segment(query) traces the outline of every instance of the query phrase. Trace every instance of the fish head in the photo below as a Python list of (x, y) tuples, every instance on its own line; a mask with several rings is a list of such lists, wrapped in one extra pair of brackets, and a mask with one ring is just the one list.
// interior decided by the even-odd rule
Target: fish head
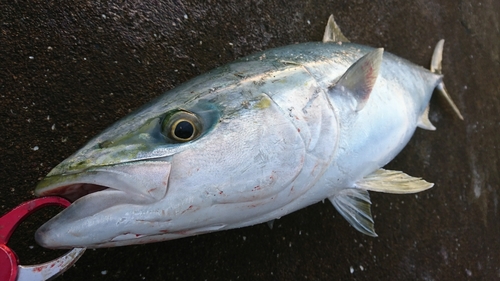
[[(262, 94), (246, 96), (232, 89), (224, 93), (215, 93), (211, 96), (189, 97), (176, 101), (176, 95), (166, 95), (116, 123), (56, 167), (39, 183), (35, 191), (38, 196), (61, 196), (73, 201), (71, 205), (39, 228), (35, 235), (36, 241), (46, 248), (100, 247), (110, 247), (168, 240), (234, 227), (244, 219), (249, 220), (267, 210), (257, 206), (270, 200), (294, 179), (300, 170), (304, 155), (303, 142), (291, 122), (283, 119), (282, 112), (269, 96)], [(290, 155), (290, 150), (298, 152)]]

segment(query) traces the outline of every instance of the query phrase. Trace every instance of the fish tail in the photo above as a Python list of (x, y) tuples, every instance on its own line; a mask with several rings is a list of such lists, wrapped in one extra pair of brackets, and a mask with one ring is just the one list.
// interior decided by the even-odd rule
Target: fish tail
[[(431, 72), (441, 75), (442, 73), (442, 58), (444, 42), (444, 39), (441, 39), (437, 44), (434, 51), (431, 62), (430, 69)], [(461, 120), (465, 120), (464, 119), (458, 108), (447, 91), (443, 81), (441, 81), (436, 88), (440, 93), (446, 100)]]

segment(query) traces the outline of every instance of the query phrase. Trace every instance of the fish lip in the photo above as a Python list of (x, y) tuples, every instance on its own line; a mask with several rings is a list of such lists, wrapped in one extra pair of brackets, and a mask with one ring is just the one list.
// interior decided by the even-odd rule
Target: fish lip
[(160, 161), (143, 161), (105, 166), (93, 167), (84, 170), (65, 172), (57, 174), (50, 174), (39, 182), (35, 190), (35, 195), (40, 196), (61, 196), (73, 202), (86, 195), (108, 189), (116, 190), (146, 198), (155, 201), (161, 200), (165, 196), (167, 191), (171, 165), (169, 161)]

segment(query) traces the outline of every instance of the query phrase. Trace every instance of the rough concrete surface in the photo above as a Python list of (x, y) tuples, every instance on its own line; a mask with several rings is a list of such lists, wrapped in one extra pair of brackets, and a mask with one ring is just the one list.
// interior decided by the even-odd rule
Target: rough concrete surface
[[(51, 168), (74, 152), (93, 136), (132, 110), (168, 89), (211, 69), (253, 52), (294, 43), (321, 40), (323, 29), (329, 14), (334, 14), (345, 35), (354, 42), (380, 47), (420, 65), (428, 66), (434, 45), (441, 37), (446, 39), (443, 65), (447, 87), (466, 119), (461, 122), (437, 94), (432, 100), (430, 119), (438, 129), (434, 132), (418, 130), (406, 148), (389, 166), (435, 183), (431, 190), (414, 195), (371, 194), (378, 238), (365, 236), (352, 229), (328, 202), (320, 203), (286, 216), (276, 222), (273, 231), (264, 224), (245, 228), (154, 244), (88, 251), (60, 280), (467, 280), (498, 280), (500, 276), (499, 152), (500, 106), (500, 2), (493, 0), (340, 1), (296, 0), (245, 1), (117, 0), (84, 1), (0, 0), (0, 213), (4, 213), (20, 203), (32, 198), (35, 185)], [(41, 212), (22, 224), (10, 243), (25, 265), (45, 261), (63, 253), (38, 247), (33, 238), (34, 230), (58, 210)]]

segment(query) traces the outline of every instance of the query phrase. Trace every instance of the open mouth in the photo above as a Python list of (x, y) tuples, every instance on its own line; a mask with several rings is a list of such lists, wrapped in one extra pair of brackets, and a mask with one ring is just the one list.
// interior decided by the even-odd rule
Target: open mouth
[(141, 205), (155, 202), (161, 199), (161, 193), (166, 192), (167, 185), (165, 184), (155, 186), (154, 190), (163, 190), (163, 192), (152, 193), (148, 193), (147, 190), (152, 190), (151, 186), (144, 186), (137, 180), (137, 176), (101, 170), (94, 170), (68, 175), (57, 175), (49, 176), (40, 182), (36, 190), (37, 196), (60, 196), (65, 198), (72, 202), (71, 206), (61, 212), (60, 215), (64, 213), (65, 223), (75, 222), (95, 215), (107, 209), (124, 205)]
[(89, 194), (108, 189), (108, 187), (100, 185), (85, 183), (78, 183), (80, 184), (75, 184), (57, 187), (36, 195), (43, 196), (60, 196), (65, 198), (72, 202), (76, 201), (76, 200)]
[(61, 196), (73, 202), (81, 198), (97, 192), (110, 191), (118, 191), (129, 195), (129, 199), (141, 199), (138, 201), (157, 201), (162, 199), (165, 195), (167, 191), (171, 164), (165, 161), (141, 161), (109, 166), (90, 168), (84, 171), (77, 173), (72, 173), (46, 176), (38, 185), (35, 191), (36, 196)]

